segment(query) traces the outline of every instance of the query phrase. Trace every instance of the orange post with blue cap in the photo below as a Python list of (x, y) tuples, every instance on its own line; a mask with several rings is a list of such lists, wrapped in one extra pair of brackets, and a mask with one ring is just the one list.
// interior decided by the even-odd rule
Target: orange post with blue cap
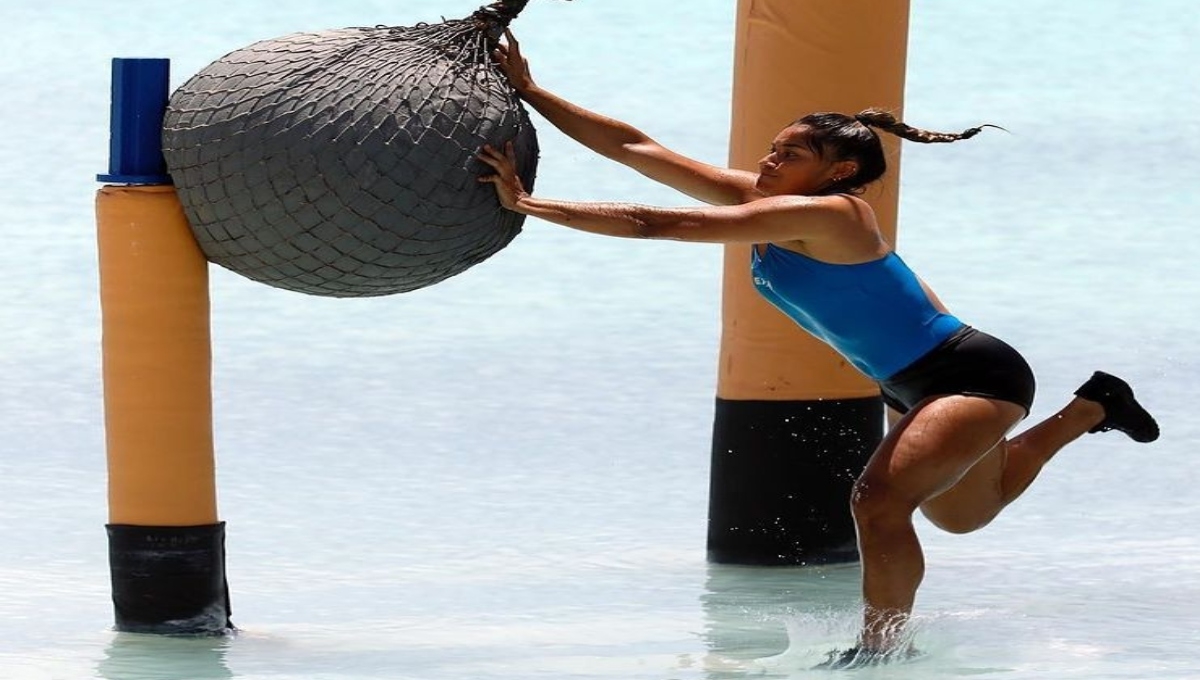
[(109, 514), (107, 527), (116, 630), (168, 634), (219, 634), (232, 628), (224, 562), (224, 524), (217, 515), (211, 393), (211, 345), (207, 262), (194, 240), (164, 163), (159, 138), (168, 95), (169, 63), (166, 59), (113, 59), (110, 165), (96, 198), (97, 229), (103, 337), (102, 341)]

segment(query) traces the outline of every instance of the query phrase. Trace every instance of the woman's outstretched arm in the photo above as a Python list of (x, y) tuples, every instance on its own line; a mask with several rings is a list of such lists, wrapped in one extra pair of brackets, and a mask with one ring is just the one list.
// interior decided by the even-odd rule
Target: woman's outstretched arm
[(830, 238), (843, 234), (860, 220), (853, 199), (845, 196), (783, 196), (769, 197), (729, 206), (666, 208), (624, 203), (574, 202), (534, 197), (525, 190), (516, 171), (513, 147), (510, 142), (503, 152), (486, 145), (478, 157), (496, 172), (480, 178), (481, 182), (493, 183), (502, 206), (507, 209), (581, 231), (613, 237), (675, 240), (716, 243), (752, 243), (802, 241)]
[(742, 203), (757, 197), (754, 193), (755, 174), (714, 166), (692, 159), (666, 148), (632, 125), (589, 110), (568, 101), (536, 85), (530, 73), (527, 61), (521, 54), (519, 44), (511, 32), (506, 32), (507, 44), (500, 45), (495, 54), (496, 60), (519, 95), (542, 116), (562, 132), (597, 153), (634, 169), (654, 180), (709, 204), (728, 205)]

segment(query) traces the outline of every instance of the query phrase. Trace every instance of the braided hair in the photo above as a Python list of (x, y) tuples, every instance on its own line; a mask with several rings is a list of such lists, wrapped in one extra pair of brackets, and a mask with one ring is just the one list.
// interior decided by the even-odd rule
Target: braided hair
[(848, 193), (860, 195), (866, 186), (883, 176), (887, 168), (884, 152), (877, 129), (907, 140), (922, 143), (947, 143), (974, 137), (985, 127), (1000, 127), (988, 124), (970, 128), (958, 133), (935, 132), (915, 128), (899, 120), (890, 112), (871, 108), (854, 115), (826, 112), (809, 114), (793, 122), (792, 126), (801, 126), (808, 129), (807, 145), (819, 158), (831, 157), (835, 160), (854, 160), (858, 166), (857, 172), (830, 184), (822, 190), (822, 194)]

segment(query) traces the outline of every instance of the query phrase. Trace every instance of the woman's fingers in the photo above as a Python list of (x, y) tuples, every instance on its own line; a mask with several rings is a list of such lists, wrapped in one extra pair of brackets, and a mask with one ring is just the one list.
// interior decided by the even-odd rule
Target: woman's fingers
[(514, 144), (510, 141), (505, 144), (505, 151), (502, 152), (489, 144), (484, 145), (476, 157), (481, 161), (492, 168), (496, 173), (488, 175), (482, 175), (478, 178), (480, 182), (494, 183), (498, 186), (511, 185), (518, 188), (521, 183), (517, 177)]
[(498, 43), (492, 54), (496, 62), (508, 79), (510, 84), (520, 93), (532, 85), (532, 80), (527, 63), (521, 54), (519, 44), (511, 30), (505, 29), (505, 42)]
[(492, 52), (492, 56), (495, 62), (511, 81), (513, 76), (513, 66), (514, 62), (509, 51), (505, 46), (501, 44), (496, 47)]
[(501, 151), (489, 144), (485, 144), (477, 154), (477, 158), (494, 170), (494, 174), (481, 175), (476, 179), (481, 183), (491, 183), (494, 187), (501, 205), (507, 209), (514, 210), (520, 196), (525, 195), (523, 184), (517, 175), (513, 143), (510, 141), (505, 144), (505, 150)]
[(492, 54), (502, 63), (516, 63), (520, 58), (519, 46), (510, 29), (505, 29), (506, 42), (498, 42)]
[[(515, 156), (510, 153), (503, 154), (490, 145), (485, 145), (481, 151), (477, 156), (480, 160), (503, 174), (506, 170), (515, 170)], [(511, 142), (508, 143), (509, 147), (511, 147)]]

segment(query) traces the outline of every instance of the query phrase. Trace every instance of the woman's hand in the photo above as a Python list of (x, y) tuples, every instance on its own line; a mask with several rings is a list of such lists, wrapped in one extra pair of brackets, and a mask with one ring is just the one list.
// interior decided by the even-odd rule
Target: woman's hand
[(506, 28), (505, 33), (506, 43), (501, 43), (493, 53), (495, 60), (508, 79), (511, 85), (519, 94), (523, 94), (534, 87), (534, 82), (530, 73), (527, 60), (522, 56), (518, 41), (510, 30)]
[(522, 183), (516, 171), (516, 162), (513, 144), (510, 140), (505, 146), (505, 152), (501, 152), (490, 145), (485, 145), (477, 157), (495, 170), (495, 174), (479, 177), (480, 182), (492, 183), (495, 187), (499, 201), (504, 208), (517, 212), (522, 212), (517, 208), (520, 200), (529, 196)]

